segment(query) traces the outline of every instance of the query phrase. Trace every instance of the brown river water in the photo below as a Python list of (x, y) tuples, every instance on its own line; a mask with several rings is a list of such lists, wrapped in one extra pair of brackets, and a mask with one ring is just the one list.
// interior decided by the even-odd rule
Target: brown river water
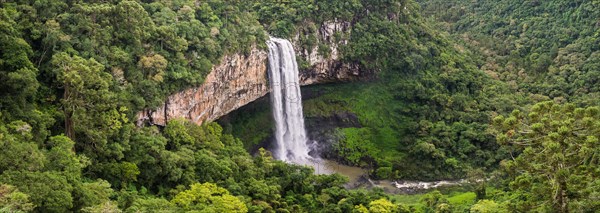
[(368, 178), (367, 170), (359, 167), (349, 166), (340, 164), (334, 161), (324, 159), (314, 163), (310, 166), (313, 166), (316, 174), (330, 174), (337, 173), (345, 176), (349, 178), (349, 181), (346, 185), (347, 188), (370, 188), (379, 187), (384, 189), (387, 193), (402, 194), (420, 192), (441, 187), (461, 185), (468, 182), (465, 180), (445, 180), (428, 182), (420, 181), (403, 181), (399, 180), (395, 181), (387, 180), (372, 180)]

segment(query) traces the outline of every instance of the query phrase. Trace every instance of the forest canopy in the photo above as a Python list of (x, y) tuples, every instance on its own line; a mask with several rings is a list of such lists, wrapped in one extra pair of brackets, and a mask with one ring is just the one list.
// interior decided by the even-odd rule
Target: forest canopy
[[(350, 0), (239, 1), (235, 0), (127, 0), (85, 1), (18, 0), (0, 2), (0, 191), (0, 212), (404, 212), (594, 212), (600, 210), (599, 151), (600, 125), (599, 121), (600, 13), (598, 1), (568, 0), (532, 1)], [(228, 54), (249, 54), (253, 48), (264, 48), (269, 35), (298, 40), (300, 46), (309, 49), (318, 48), (322, 56), (331, 50), (314, 36), (318, 28), (327, 21), (341, 21), (351, 25), (348, 34), (335, 36), (348, 40), (339, 50), (340, 60), (377, 73), (371, 81), (324, 85), (305, 89), (322, 94), (304, 102), (306, 118), (327, 118), (341, 114), (356, 116), (357, 126), (334, 128), (333, 134), (340, 139), (330, 147), (326, 156), (343, 164), (366, 168), (371, 179), (409, 180), (472, 179), (475, 194), (449, 199), (436, 190), (422, 196), (417, 206), (406, 206), (381, 189), (347, 189), (348, 178), (341, 175), (317, 175), (311, 167), (288, 164), (274, 159), (268, 150), (260, 149), (253, 156), (246, 149), (269, 136), (272, 124), (264, 111), (246, 116), (224, 127), (214, 123), (199, 125), (180, 119), (172, 119), (164, 126), (136, 126), (133, 122), (138, 111), (159, 106), (168, 95), (203, 83), (206, 76)]]

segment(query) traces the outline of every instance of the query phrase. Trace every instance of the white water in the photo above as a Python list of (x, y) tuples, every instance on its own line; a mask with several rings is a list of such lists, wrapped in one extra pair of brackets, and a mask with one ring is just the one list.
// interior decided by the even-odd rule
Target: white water
[(464, 179), (459, 180), (451, 181), (446, 180), (430, 182), (412, 181), (393, 181), (392, 183), (396, 188), (401, 189), (432, 189), (441, 187), (446, 186), (453, 186), (468, 183), (468, 181)]
[[(269, 49), (269, 79), (272, 92), (270, 92), (273, 115), (276, 126), (275, 131), (276, 147), (273, 151), (275, 158), (284, 161), (297, 164), (313, 166), (317, 174), (329, 174), (338, 173), (348, 176), (350, 179), (348, 186), (356, 185), (361, 177), (366, 176), (366, 172), (363, 168), (342, 165), (335, 162), (314, 158), (309, 155), (310, 148), (305, 130), (299, 81), (298, 74), (298, 68), (294, 50), (292, 45), (288, 40), (271, 37), (267, 42)], [(367, 178), (367, 180), (371, 186), (376, 187), (391, 188), (401, 190), (415, 190), (430, 189), (445, 186), (459, 185), (465, 183), (465, 180), (453, 181), (420, 182), (402, 181), (378, 181), (376, 183)]]
[(304, 122), (302, 107), (302, 102), (298, 74), (298, 68), (295, 55), (292, 44), (288, 40), (271, 37), (267, 42), (269, 49), (269, 78), (272, 91), (271, 94), (271, 102), (273, 114), (276, 126), (275, 130), (276, 148), (274, 151), (275, 158), (288, 162), (306, 165), (312, 165), (316, 162), (309, 154), (309, 149)]

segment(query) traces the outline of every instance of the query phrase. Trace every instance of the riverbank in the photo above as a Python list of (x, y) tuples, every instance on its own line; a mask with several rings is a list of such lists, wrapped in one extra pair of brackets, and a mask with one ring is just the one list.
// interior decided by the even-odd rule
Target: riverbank
[(468, 181), (463, 179), (461, 180), (451, 180), (429, 181), (431, 182), (423, 181), (390, 180), (373, 180), (369, 178), (367, 170), (359, 167), (343, 165), (337, 162), (330, 160), (320, 160), (319, 163), (312, 164), (317, 174), (330, 174), (337, 173), (349, 178), (349, 182), (346, 184), (346, 188), (350, 189), (365, 188), (382, 188), (386, 193), (395, 194), (409, 194), (424, 193), (433, 189), (437, 189), (446, 187), (461, 186), (468, 183)]

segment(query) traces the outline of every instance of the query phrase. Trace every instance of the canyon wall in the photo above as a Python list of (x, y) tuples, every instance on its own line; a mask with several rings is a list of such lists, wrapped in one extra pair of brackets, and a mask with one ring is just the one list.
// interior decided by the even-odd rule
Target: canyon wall
[[(137, 114), (137, 126), (150, 125), (156, 125), (165, 126), (169, 119), (184, 118), (198, 124), (209, 121), (213, 121), (267, 94), (270, 90), (268, 82), (267, 65), (268, 55), (267, 50), (253, 48), (249, 55), (234, 54), (223, 57), (221, 63), (214, 66), (202, 85), (184, 90), (169, 96), (163, 105), (156, 109), (147, 109)], [(312, 48), (303, 48), (300, 44), (300, 34), (291, 40), (294, 44), (297, 56), (308, 63), (308, 68), (300, 69), (299, 77), (301, 85), (307, 85), (323, 83), (353, 81), (369, 77), (369, 73), (361, 70), (357, 64), (340, 62), (339, 48), (346, 44), (347, 40), (336, 38), (336, 33), (350, 35), (350, 23), (346, 22), (331, 21), (321, 25), (316, 35), (319, 44), (325, 44), (329, 49), (329, 54), (325, 56), (318, 54), (318, 45)]]

